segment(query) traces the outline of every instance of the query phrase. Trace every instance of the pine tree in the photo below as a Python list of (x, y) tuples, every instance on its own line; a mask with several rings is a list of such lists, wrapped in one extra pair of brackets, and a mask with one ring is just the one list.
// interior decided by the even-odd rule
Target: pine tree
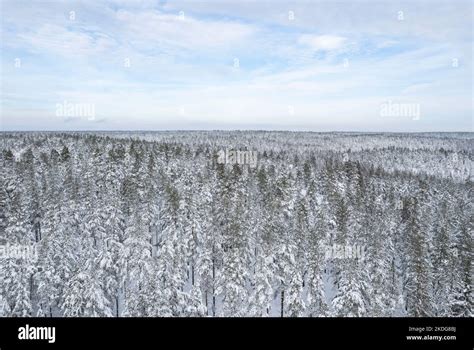
[(326, 219), (323, 208), (320, 207), (316, 209), (316, 215), (314, 228), (310, 230), (308, 241), (308, 267), (309, 271), (308, 276), (308, 305), (307, 307), (309, 316), (314, 317), (328, 316), (329, 309), (327, 304), (323, 279), (323, 275), (325, 267), (325, 254), (324, 249), (326, 245), (327, 225)]
[(430, 265), (428, 257), (428, 250), (426, 232), (423, 232), (420, 220), (420, 210), (418, 200), (416, 197), (411, 200), (409, 211), (409, 216), (407, 224), (408, 262), (405, 286), (406, 290), (406, 308), (409, 316), (424, 317), (432, 315), (432, 306), (430, 286)]

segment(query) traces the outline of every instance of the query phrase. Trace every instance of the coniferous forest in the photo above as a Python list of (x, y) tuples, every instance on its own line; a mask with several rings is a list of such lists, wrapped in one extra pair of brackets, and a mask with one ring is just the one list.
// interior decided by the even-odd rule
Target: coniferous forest
[[(3, 132), (0, 159), (0, 247), (0, 316), (259, 316), (310, 317), (449, 316), (473, 317), (472, 279), (473, 177), (474, 146), (472, 133), (383, 134), (240, 131), (171, 131), (167, 132)], [(256, 155), (256, 164), (248, 164), (249, 151)], [(219, 159), (219, 152), (227, 152), (224, 159)]]

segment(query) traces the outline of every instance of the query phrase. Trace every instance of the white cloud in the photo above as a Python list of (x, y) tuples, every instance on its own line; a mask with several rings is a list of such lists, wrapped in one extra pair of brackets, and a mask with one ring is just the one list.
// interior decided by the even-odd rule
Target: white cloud
[(80, 55), (87, 55), (107, 52), (117, 45), (110, 37), (102, 33), (94, 33), (94, 34), (78, 31), (71, 31), (63, 26), (54, 24), (43, 24), (39, 29), (17, 34), (17, 38), (26, 43), (26, 48), (34, 52), (40, 52), (47, 51), (64, 56), (74, 57)]
[(124, 26), (124, 31), (129, 33), (128, 38), (133, 42), (141, 42), (149, 45), (152, 43), (185, 48), (202, 49), (220, 47), (224, 46), (230, 47), (248, 38), (256, 31), (251, 25), (228, 21), (206, 20), (200, 20), (187, 15), (181, 18), (178, 13), (175, 15), (162, 13), (157, 11), (135, 12), (121, 10), (117, 12), (117, 18)]
[(336, 50), (342, 48), (345, 43), (347, 39), (344, 37), (332, 35), (317, 35), (303, 34), (298, 40), (299, 43), (303, 45), (309, 46), (312, 50), (317, 51), (329, 51)]

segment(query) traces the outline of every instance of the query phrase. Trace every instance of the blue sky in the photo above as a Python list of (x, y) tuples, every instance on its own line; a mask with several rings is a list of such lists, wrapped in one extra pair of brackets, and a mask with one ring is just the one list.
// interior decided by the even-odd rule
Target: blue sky
[[(43, 0), (39, 1), (1, 0), (1, 130), (118, 130), (207, 129), (278, 129), (324, 131), (473, 131), (473, 4), (467, 0), (435, 1), (288, 1), (224, 0), (186, 1), (92, 0), (70, 1)], [(416, 117), (401, 114), (381, 115), (381, 107), (388, 104), (418, 106), (421, 113)], [(58, 106), (93, 106), (93, 117), (82, 114), (78, 108), (69, 116), (58, 114)]]

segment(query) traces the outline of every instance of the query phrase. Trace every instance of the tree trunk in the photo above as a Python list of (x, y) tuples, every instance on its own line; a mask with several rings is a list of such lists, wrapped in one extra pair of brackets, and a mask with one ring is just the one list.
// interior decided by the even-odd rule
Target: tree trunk
[(119, 299), (118, 294), (115, 298), (116, 304), (116, 317), (119, 317)]
[(281, 317), (284, 317), (284, 290), (282, 290), (281, 293)]
[(209, 316), (208, 300), (208, 292), (206, 289), (205, 294), (205, 301), (206, 311), (206, 315)]
[(215, 259), (213, 259), (212, 262), (213, 262), (212, 266), (212, 270), (213, 286), (213, 300), (212, 311), (214, 317), (216, 314), (216, 306), (215, 289)]

